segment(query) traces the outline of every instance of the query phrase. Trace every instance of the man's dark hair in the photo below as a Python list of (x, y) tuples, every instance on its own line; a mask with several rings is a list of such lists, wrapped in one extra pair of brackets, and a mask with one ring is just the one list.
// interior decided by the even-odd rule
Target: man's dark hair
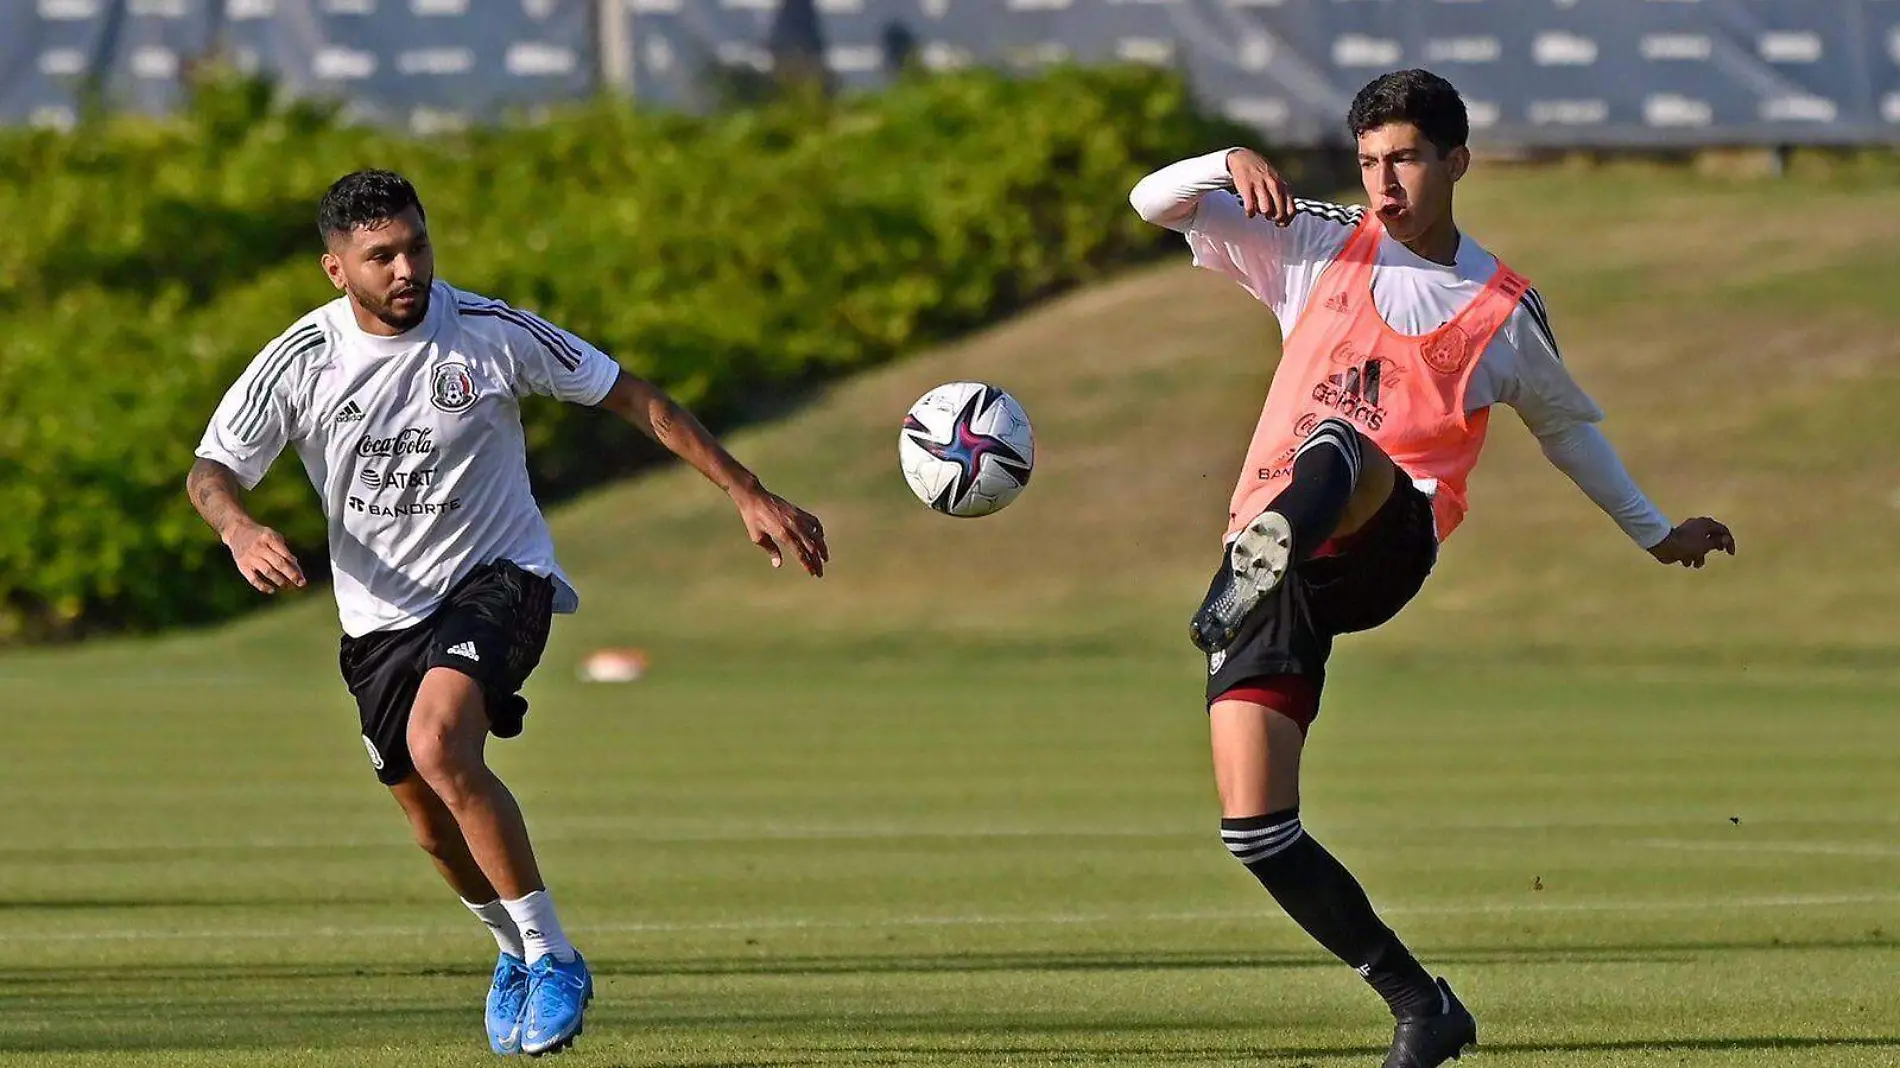
[(421, 217), (426, 217), (416, 191), (411, 183), (400, 175), (386, 170), (360, 170), (344, 176), (331, 185), (320, 201), (318, 213), (319, 230), (326, 244), (336, 238), (346, 236), (358, 227), (375, 226), (393, 218), (413, 206)]
[(1369, 83), (1358, 92), (1349, 110), (1348, 124), (1355, 139), (1370, 130), (1392, 123), (1408, 123), (1415, 126), (1443, 154), (1466, 144), (1469, 134), (1468, 112), (1457, 90), (1444, 78), (1422, 69), (1411, 69), (1386, 74)]

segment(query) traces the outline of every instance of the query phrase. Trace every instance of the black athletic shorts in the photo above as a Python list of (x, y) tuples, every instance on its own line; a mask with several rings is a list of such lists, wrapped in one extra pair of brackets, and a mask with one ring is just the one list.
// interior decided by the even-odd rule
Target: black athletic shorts
[(1290, 675), (1308, 683), (1295, 691), (1309, 695), (1313, 706), (1302, 715), (1289, 712), (1303, 727), (1317, 711), (1317, 699), (1335, 636), (1371, 629), (1389, 621), (1418, 593), (1436, 562), (1438, 543), (1430, 498), (1401, 474), (1390, 497), (1359, 531), (1321, 547), (1320, 552), (1297, 566), (1279, 588), (1254, 609), (1231, 647), (1209, 657), (1208, 705), (1234, 690), (1253, 687), (1262, 681)]
[(379, 780), (389, 786), (403, 781), (413, 769), (406, 739), (411, 710), (424, 674), (435, 667), (450, 667), (476, 680), (484, 691), (491, 732), (504, 739), (520, 734), (528, 703), (518, 692), (540, 660), (549, 634), (554, 592), (553, 580), (527, 572), (508, 560), (478, 566), (452, 589), (443, 604), (426, 620), (403, 629), (342, 638), (339, 659), (342, 675), (358, 705), (363, 738)]

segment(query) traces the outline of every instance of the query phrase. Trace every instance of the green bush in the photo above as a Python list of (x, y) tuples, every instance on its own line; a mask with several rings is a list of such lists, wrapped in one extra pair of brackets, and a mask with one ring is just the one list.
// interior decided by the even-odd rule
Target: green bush
[[(706, 118), (656, 114), (601, 101), (533, 126), (488, 128), (424, 142), (342, 124), (320, 106), (275, 104), (265, 86), (211, 84), (172, 122), (109, 120), (69, 135), (17, 131), (0, 138), (0, 464), (0, 637), (72, 635), (102, 629), (144, 629), (224, 617), (256, 603), (181, 491), (193, 446), (219, 395), (261, 345), (332, 292), (316, 266), (315, 201), (333, 178), (359, 166), (391, 166), (414, 179), (427, 205), (443, 279), (536, 311), (602, 346), (631, 370), (661, 383), (718, 428), (750, 418), (817, 382), (964, 332), (1155, 249), (1158, 236), (1125, 207), (1128, 185), (1157, 162), (1236, 140), (1238, 131), (1200, 115), (1178, 78), (1143, 69), (1059, 70), (1024, 80), (986, 72), (909, 80), (883, 93), (834, 101), (792, 100)], [(544, 498), (561, 496), (651, 458), (603, 414), (547, 403), (528, 409), (534, 476)], [(289, 452), (251, 498), (254, 511), (320, 560), (323, 519)]]

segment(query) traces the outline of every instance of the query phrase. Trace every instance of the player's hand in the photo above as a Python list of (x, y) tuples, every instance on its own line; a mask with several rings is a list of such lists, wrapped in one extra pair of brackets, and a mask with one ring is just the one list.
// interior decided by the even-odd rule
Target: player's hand
[(1258, 153), (1250, 149), (1235, 149), (1226, 156), (1225, 162), (1236, 192), (1248, 217), (1263, 216), (1283, 227), (1290, 223), (1295, 213), (1295, 199), (1290, 187), (1279, 173)]
[(769, 491), (758, 489), (736, 497), (735, 501), (752, 542), (768, 552), (773, 568), (781, 567), (787, 549), (795, 552), (804, 569), (813, 577), (822, 577), (829, 555), (823, 525), (817, 518)]
[(1679, 564), (1685, 567), (1702, 568), (1709, 553), (1719, 550), (1734, 556), (1736, 546), (1734, 537), (1725, 525), (1711, 518), (1699, 517), (1686, 520), (1649, 551), (1659, 561), (1665, 564)]
[(261, 592), (272, 594), (286, 587), (305, 587), (306, 580), (297, 561), (281, 534), (270, 528), (254, 523), (237, 525), (224, 539), (238, 569), (248, 582)]

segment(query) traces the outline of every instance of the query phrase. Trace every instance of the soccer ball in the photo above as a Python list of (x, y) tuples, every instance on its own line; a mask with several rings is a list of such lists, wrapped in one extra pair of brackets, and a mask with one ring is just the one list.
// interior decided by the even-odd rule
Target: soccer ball
[(981, 382), (951, 382), (930, 390), (908, 410), (899, 438), (900, 468), (915, 495), (932, 509), (955, 517), (979, 517), (997, 512), (1014, 500), (1028, 483), (1034, 463), (1035, 442), (1030, 422), (1019, 403), (1006, 390)]

